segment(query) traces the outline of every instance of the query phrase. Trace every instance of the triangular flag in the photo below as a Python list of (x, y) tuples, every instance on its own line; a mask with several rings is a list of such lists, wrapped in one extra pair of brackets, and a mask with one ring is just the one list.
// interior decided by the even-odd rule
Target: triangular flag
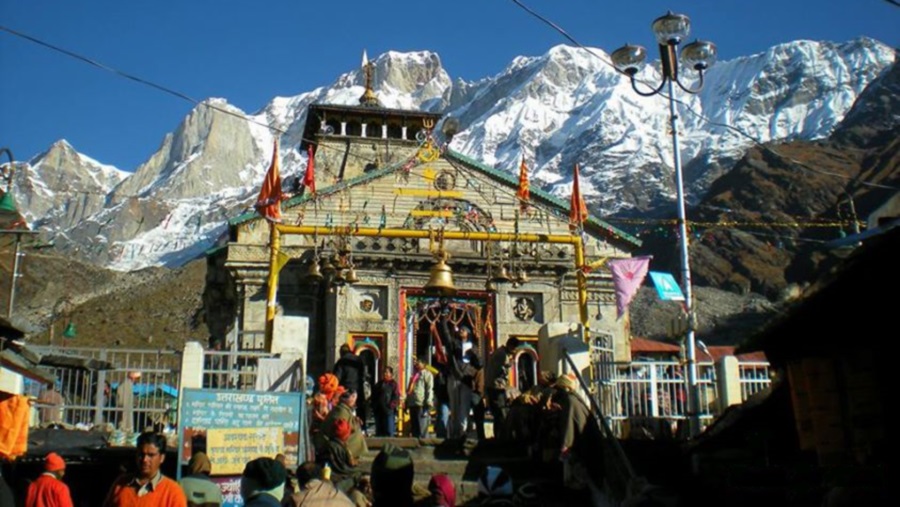
[(309, 190), (311, 194), (315, 194), (316, 190), (314, 168), (314, 155), (313, 146), (310, 142), (308, 146), (308, 162), (302, 183), (305, 188)]
[(617, 319), (622, 317), (625, 313), (632, 299), (643, 282), (648, 272), (651, 256), (636, 257), (610, 260), (608, 266), (612, 274), (617, 306)]
[(575, 230), (583, 226), (583, 222), (587, 219), (588, 215), (587, 207), (580, 191), (579, 174), (579, 167), (575, 163), (573, 179), (573, 185), (570, 206), (570, 210), (569, 221), (570, 229)]
[(282, 220), (281, 215), (280, 204), (283, 197), (281, 186), (281, 180), (279, 172), (279, 160), (278, 139), (276, 138), (274, 142), (273, 154), (271, 163), (266, 175), (257, 201), (255, 205), (257, 212), (268, 220), (280, 223)]
[(524, 154), (520, 165), (519, 178), (519, 184), (516, 196), (520, 201), (520, 206), (523, 208), (527, 207), (527, 204), (530, 199), (530, 189), (528, 177), (528, 169), (525, 163)]
[(275, 265), (275, 271), (276, 273), (280, 272), (283, 267), (291, 260), (291, 256), (281, 251), (278, 251), (276, 260)]

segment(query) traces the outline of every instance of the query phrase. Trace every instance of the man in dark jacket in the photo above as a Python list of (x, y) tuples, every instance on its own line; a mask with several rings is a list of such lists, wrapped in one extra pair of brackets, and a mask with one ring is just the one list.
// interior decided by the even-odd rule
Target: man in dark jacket
[(396, 380), (394, 380), (394, 369), (387, 365), (380, 381), (376, 384), (373, 390), (373, 401), (372, 405), (375, 418), (376, 430), (376, 436), (382, 436), (393, 437), (395, 434), (396, 422), (396, 410), (399, 405), (400, 398), (399, 389)]
[(334, 430), (326, 443), (325, 448), (317, 460), (323, 466), (328, 463), (332, 471), (330, 479), (337, 488), (346, 494), (355, 486), (360, 473), (358, 466), (359, 460), (353, 457), (347, 447), (347, 442), (351, 433), (350, 423), (342, 419), (335, 419)]
[(494, 420), (495, 436), (500, 439), (507, 439), (506, 420), (509, 408), (509, 402), (508, 393), (510, 388), (509, 379), (509, 373), (514, 352), (521, 345), (517, 337), (510, 337), (503, 346), (497, 348), (490, 357), (485, 375), (485, 384), (488, 401)]
[(345, 388), (354, 390), (358, 395), (356, 407), (356, 415), (360, 419), (363, 432), (365, 433), (367, 428), (367, 411), (368, 401), (365, 397), (365, 383), (367, 375), (366, 367), (363, 361), (358, 355), (354, 354), (349, 344), (343, 344), (340, 348), (340, 358), (336, 363), (334, 369), (334, 375), (338, 378), (339, 384)]
[(240, 488), (245, 507), (281, 507), (281, 501), (284, 496), (284, 487), (287, 476), (284, 466), (273, 458), (261, 457), (247, 463), (242, 475)]
[(447, 385), (450, 402), (450, 419), (447, 438), (452, 439), (466, 439), (467, 420), (472, 404), (472, 389), (474, 377), (481, 365), (480, 359), (476, 352), (477, 348), (471, 340), (471, 332), (466, 326), (450, 328), (449, 315), (445, 313), (442, 317), (440, 324), (441, 338), (446, 350), (448, 375), (447, 380)]

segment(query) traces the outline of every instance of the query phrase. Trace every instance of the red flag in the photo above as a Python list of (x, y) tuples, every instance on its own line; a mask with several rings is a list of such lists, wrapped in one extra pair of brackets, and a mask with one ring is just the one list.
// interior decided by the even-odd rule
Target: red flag
[(579, 176), (579, 169), (577, 163), (574, 168), (573, 184), (570, 207), (570, 216), (569, 214), (570, 229), (576, 229), (582, 226), (588, 215), (587, 207), (580, 191)]
[(308, 163), (306, 171), (304, 177), (303, 182), (303, 186), (309, 190), (314, 195), (316, 191), (314, 168), (314, 157), (313, 146), (310, 142), (308, 145)]
[(257, 201), (255, 205), (257, 212), (268, 220), (281, 223), (282, 219), (281, 216), (280, 203), (283, 198), (279, 168), (278, 141), (276, 137), (274, 144), (273, 154), (271, 164), (266, 175)]
[(520, 206), (525, 207), (530, 199), (530, 189), (528, 177), (528, 169), (525, 163), (525, 159), (523, 155), (520, 167), (519, 176), (519, 184), (516, 196), (520, 201)]

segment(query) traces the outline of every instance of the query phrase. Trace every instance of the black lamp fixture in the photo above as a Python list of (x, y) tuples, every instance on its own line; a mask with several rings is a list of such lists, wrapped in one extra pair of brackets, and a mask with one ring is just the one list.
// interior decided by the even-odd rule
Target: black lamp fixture
[(718, 51), (714, 43), (697, 40), (684, 46), (681, 51), (681, 62), (698, 73), (699, 81), (696, 88), (689, 88), (680, 81), (677, 53), (677, 47), (690, 35), (691, 21), (686, 15), (669, 13), (656, 19), (652, 24), (652, 29), (658, 42), (662, 67), (663, 80), (653, 91), (643, 91), (637, 88), (635, 76), (646, 60), (646, 49), (642, 46), (628, 44), (614, 51), (610, 56), (614, 66), (620, 71), (628, 76), (635, 91), (642, 96), (650, 96), (660, 93), (666, 85), (676, 84), (687, 93), (696, 94), (702, 89), (704, 73), (716, 60)]

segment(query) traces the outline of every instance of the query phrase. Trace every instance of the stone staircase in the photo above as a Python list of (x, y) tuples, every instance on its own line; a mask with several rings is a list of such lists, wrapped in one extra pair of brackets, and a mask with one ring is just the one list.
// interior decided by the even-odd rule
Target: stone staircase
[(431, 476), (436, 473), (446, 473), (452, 478), (457, 489), (457, 504), (474, 505), (478, 503), (478, 479), (487, 466), (497, 466), (503, 468), (511, 477), (518, 497), (515, 505), (567, 506), (590, 505), (586, 493), (564, 490), (561, 482), (562, 472), (559, 463), (545, 465), (528, 457), (527, 446), (520, 444), (499, 444), (492, 440), (478, 444), (469, 439), (464, 446), (440, 439), (393, 438), (368, 437), (367, 442), (369, 452), (360, 459), (360, 468), (368, 473), (377, 454), (388, 442), (408, 450), (413, 457), (415, 473), (415, 489), (426, 491)]

